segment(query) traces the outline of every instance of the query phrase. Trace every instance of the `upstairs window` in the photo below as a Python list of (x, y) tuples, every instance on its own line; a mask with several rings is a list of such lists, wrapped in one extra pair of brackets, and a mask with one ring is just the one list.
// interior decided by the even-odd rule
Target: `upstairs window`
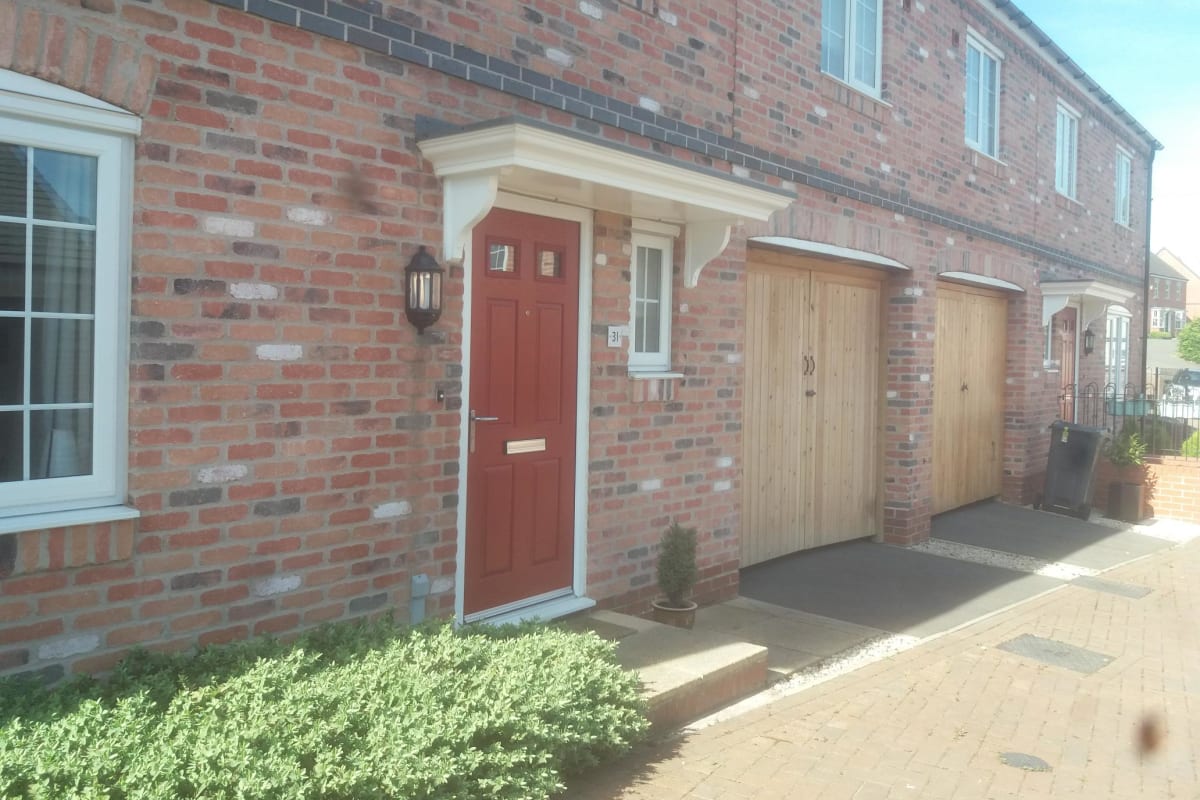
[(821, 70), (855, 87), (875, 95), (879, 93), (880, 75), (881, 25), (880, 0), (822, 0)]
[(968, 35), (966, 42), (965, 140), (967, 145), (992, 158), (998, 158), (998, 124), (1000, 57), (997, 51), (981, 39), (973, 35)]
[(669, 372), (671, 364), (671, 296), (673, 253), (673, 239), (667, 235), (635, 230), (632, 238), (631, 291), (631, 325), (629, 369), (635, 372)]
[(0, 520), (34, 514), (117, 506), (124, 500), (126, 408), (125, 388), (128, 266), (133, 137), (140, 125), (137, 118), (86, 97), (31, 78), (0, 70)]
[(1127, 226), (1130, 224), (1130, 193), (1132, 160), (1129, 154), (1119, 148), (1116, 153), (1115, 172), (1115, 183), (1114, 218), (1117, 223)]
[(1079, 114), (1060, 101), (1057, 106), (1056, 143), (1056, 160), (1055, 187), (1057, 192), (1072, 199), (1076, 199), (1076, 188)]

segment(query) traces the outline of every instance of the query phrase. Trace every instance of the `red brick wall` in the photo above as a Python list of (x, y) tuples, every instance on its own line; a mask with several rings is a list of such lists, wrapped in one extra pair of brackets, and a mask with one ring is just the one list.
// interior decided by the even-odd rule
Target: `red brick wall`
[[(653, 595), (654, 545), (672, 518), (701, 530), (701, 599), (725, 598), (736, 590), (740, 526), (740, 438), (745, 236), (767, 230), (892, 256), (913, 270), (886, 283), (888, 397), (885, 422), (885, 529), (893, 541), (920, 540), (928, 531), (936, 274), (951, 269), (989, 274), (1026, 288), (1010, 301), (1004, 494), (1022, 498), (1045, 459), (1044, 432), (1058, 391), (1042, 370), (1039, 279), (1090, 276), (1078, 259), (1104, 264), (1110, 281), (1141, 272), (1146, 148), (1121, 129), (967, 1), (885, 6), (884, 104), (871, 102), (816, 72), (819, 3), (744, 2), (737, 7), (664, 2), (662, 18), (593, 3), (387, 3), (382, 16), (490, 58), (531, 70), (583, 101), (629, 103), (628, 117), (697, 126), (717, 155), (645, 128), (642, 136), (578, 114), (570, 104), (549, 105), (202, 0), (47, 2), (0, 0), (0, 66), (82, 91), (143, 116), (136, 158), (132, 283), (129, 502), (143, 513), (137, 522), (21, 534), (0, 592), (0, 671), (101, 669), (134, 642), (176, 649), (394, 608), (404, 619), (411, 574), (433, 577), (432, 614), (452, 612), (459, 512), (462, 273), (451, 263), (447, 310), (435, 329), (419, 338), (403, 318), (400, 273), (417, 246), (441, 244), (441, 188), (414, 144), (417, 116), (459, 124), (521, 114), (681, 162), (780, 184), (757, 167), (724, 161), (734, 143), (841, 183), (833, 188), (793, 180), (797, 202), (765, 227), (743, 229), (691, 290), (676, 280), (674, 339), (679, 381), (632, 381), (601, 331), (628, 320), (629, 218), (597, 214), (594, 268), (588, 574), (589, 594), (608, 606), (638, 609)], [(1002, 165), (976, 156), (961, 143), (962, 48), (950, 44), (970, 23), (1012, 54), (1004, 63)], [(1081, 178), (1081, 206), (1056, 204), (1040, 171), (1052, 162), (1054, 98), (1060, 92), (1086, 113), (1081, 129)], [(1135, 151), (1132, 232), (1111, 224), (1112, 154), (1118, 140)], [(1031, 236), (1039, 246), (999, 240)]]
[(1144, 500), (1145, 504), (1144, 513), (1149, 517), (1178, 520), (1200, 524), (1200, 461), (1173, 457), (1157, 457), (1148, 459), (1143, 467), (1120, 474), (1110, 463), (1103, 459), (1099, 462), (1093, 488), (1093, 506), (1103, 512), (1107, 507), (1109, 485), (1114, 482), (1141, 479), (1145, 488)]

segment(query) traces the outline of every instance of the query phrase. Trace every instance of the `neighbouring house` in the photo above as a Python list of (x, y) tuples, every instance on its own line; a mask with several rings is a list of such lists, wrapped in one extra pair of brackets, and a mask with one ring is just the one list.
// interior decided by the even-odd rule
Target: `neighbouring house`
[(734, 595), (740, 567), (821, 544), (869, 536), (904, 545), (928, 538), (931, 515), (987, 497), (1029, 502), (1040, 487), (1062, 387), (1141, 374), (1149, 178), (1157, 141), (1008, 0), (678, 2), (670, 0), (427, 3), (379, 0), (0, 0), (0, 672), (58, 675), (109, 668), (132, 645), (179, 649), (384, 611), (472, 620), (561, 615), (596, 605), (641, 612), (653, 597), (656, 542), (672, 519), (700, 530), (700, 600)]
[(1186, 294), (1188, 287), (1188, 277), (1159, 255), (1149, 254), (1149, 297), (1150, 313), (1149, 330), (1165, 332), (1173, 337), (1187, 321), (1187, 307)]
[[(1184, 297), (1185, 322), (1200, 318), (1200, 271), (1188, 265), (1167, 248), (1161, 248), (1154, 256), (1166, 265), (1185, 280)], [(1151, 260), (1152, 267), (1155, 261)]]

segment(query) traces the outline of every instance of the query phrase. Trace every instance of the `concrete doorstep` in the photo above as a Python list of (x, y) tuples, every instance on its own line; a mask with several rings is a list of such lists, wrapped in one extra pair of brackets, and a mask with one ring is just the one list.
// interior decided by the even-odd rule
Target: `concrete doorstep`
[(766, 647), (741, 641), (727, 634), (700, 628), (686, 630), (631, 616), (607, 611), (596, 611), (587, 615), (579, 626), (618, 642), (617, 657), (620, 664), (640, 677), (651, 723), (659, 732), (671, 729), (764, 688), (768, 678), (768, 652)]
[(882, 631), (740, 597), (728, 602), (699, 609), (694, 629), (686, 630), (631, 616), (607, 611), (590, 612), (577, 625), (618, 643), (617, 657), (621, 666), (640, 675), (652, 725), (661, 731), (685, 725), (781, 681), (886, 635)]

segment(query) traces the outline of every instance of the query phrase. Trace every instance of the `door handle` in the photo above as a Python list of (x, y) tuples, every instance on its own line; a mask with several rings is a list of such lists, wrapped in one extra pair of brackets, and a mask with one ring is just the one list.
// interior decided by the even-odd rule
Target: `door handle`
[(481, 422), (488, 422), (499, 421), (499, 416), (477, 416), (472, 408), (469, 413), (469, 453), (475, 453), (476, 429), (476, 423)]
[(816, 391), (812, 389), (808, 389), (804, 394), (808, 397), (812, 397), (816, 395)]

